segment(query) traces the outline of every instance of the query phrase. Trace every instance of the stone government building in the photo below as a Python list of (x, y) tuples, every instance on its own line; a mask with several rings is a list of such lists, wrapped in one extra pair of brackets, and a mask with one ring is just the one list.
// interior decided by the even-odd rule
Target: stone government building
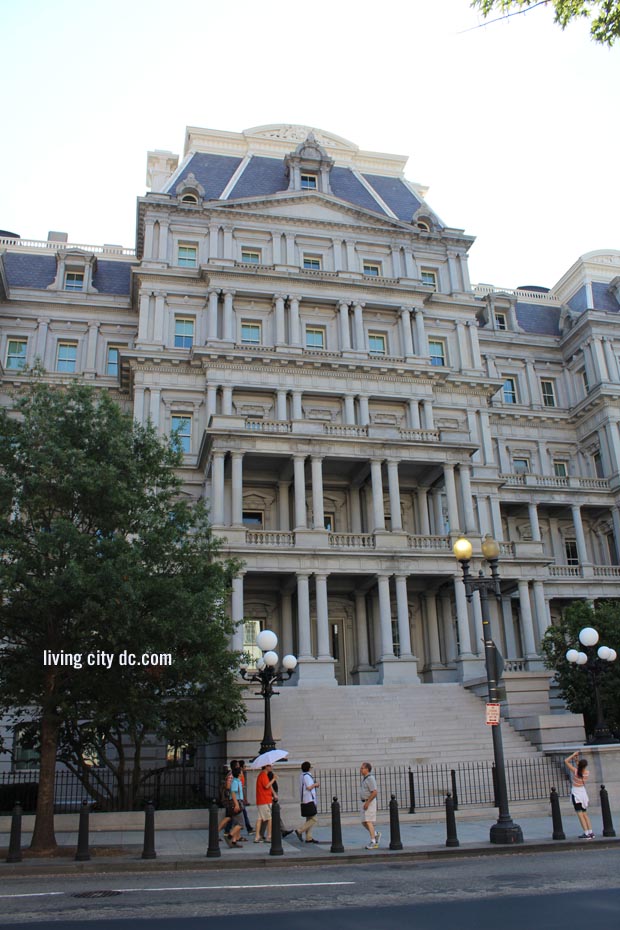
[(142, 422), (150, 418), (163, 434), (179, 429), (187, 494), (207, 497), (215, 530), (245, 569), (233, 584), (231, 616), (246, 619), (232, 645), (249, 650), (261, 625), (276, 630), (283, 651), (299, 655), (298, 687), (470, 682), (483, 675), (480, 602), (469, 607), (451, 545), (459, 529), (467, 533), (479, 554), (481, 536), (490, 532), (501, 542), (503, 599), (493, 614), (494, 635), (511, 672), (540, 673), (539, 640), (570, 601), (620, 595), (620, 250), (596, 251), (579, 258), (555, 286), (509, 290), (470, 283), (466, 258), (474, 237), (443, 223), (425, 201), (425, 188), (404, 178), (405, 157), (365, 151), (333, 134), (296, 125), (271, 125), (237, 133), (187, 128), (184, 157), (158, 151), (148, 153), (148, 194), (138, 199), (136, 247), (71, 245), (61, 232), (40, 243), (4, 233), (0, 239), (0, 354), (3, 403), (7, 404), (17, 371), (41, 359), (53, 383), (81, 377), (109, 391)]

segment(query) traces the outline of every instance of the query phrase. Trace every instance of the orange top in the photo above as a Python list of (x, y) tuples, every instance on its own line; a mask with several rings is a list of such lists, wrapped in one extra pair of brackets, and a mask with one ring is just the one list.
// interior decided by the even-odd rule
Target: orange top
[(256, 804), (259, 805), (272, 803), (273, 799), (271, 784), (267, 773), (264, 769), (258, 776), (256, 784)]

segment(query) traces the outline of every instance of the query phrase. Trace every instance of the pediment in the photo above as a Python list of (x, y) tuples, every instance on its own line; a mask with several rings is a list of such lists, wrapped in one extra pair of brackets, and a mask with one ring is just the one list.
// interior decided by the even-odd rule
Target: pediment
[(217, 202), (214, 206), (233, 211), (254, 212), (263, 216), (290, 218), (341, 225), (373, 227), (385, 230), (410, 229), (410, 225), (389, 217), (377, 214), (331, 196), (319, 193), (307, 194), (296, 193), (290, 194), (275, 194), (268, 197), (247, 198)]

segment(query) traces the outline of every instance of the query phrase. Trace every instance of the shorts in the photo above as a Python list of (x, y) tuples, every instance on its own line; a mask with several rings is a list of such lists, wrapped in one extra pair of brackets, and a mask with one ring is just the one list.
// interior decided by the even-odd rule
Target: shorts
[(228, 815), (231, 819), (230, 820), (229, 829), (234, 826), (243, 826), (244, 822), (243, 817), (243, 813), (241, 810), (239, 813), (235, 814), (228, 813)]
[(271, 820), (272, 816), (272, 804), (259, 804), (256, 809), (257, 811), (257, 818), (263, 821), (267, 821)]
[(362, 801), (360, 805), (361, 819), (363, 823), (375, 823), (377, 815), (377, 801), (375, 797), (368, 805), (366, 811), (362, 805), (366, 802)]
[(581, 802), (577, 801), (573, 795), (571, 795), (571, 799), (573, 804), (574, 810), (577, 812), (586, 812), (586, 808), (583, 806)]

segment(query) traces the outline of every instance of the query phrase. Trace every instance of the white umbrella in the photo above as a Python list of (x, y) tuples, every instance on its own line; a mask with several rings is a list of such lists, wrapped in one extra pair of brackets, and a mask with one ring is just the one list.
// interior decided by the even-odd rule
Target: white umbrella
[(279, 749), (275, 749), (263, 753), (258, 756), (251, 762), (249, 767), (252, 769), (259, 769), (266, 765), (275, 763), (281, 760), (286, 759), (288, 755), (288, 751)]

